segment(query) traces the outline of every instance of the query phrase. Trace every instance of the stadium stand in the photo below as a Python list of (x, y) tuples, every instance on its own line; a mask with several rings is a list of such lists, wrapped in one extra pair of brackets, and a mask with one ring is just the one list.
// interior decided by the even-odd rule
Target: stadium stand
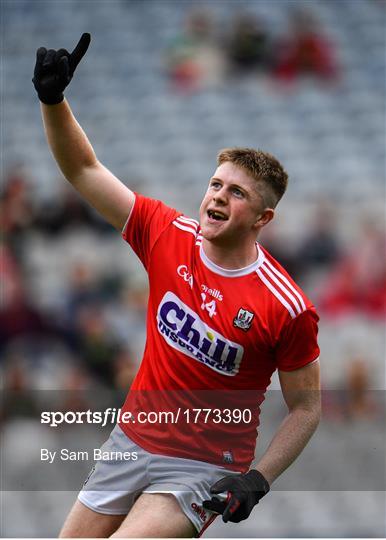
[[(0, 361), (1, 389), (13, 392), (34, 389), (35, 395), (15, 412), (1, 417), (1, 450), (7, 469), (1, 535), (8, 537), (55, 536), (88, 468), (75, 469), (69, 478), (53, 468), (44, 480), (34, 473), (38, 463), (26, 459), (22, 469), (15, 468), (15, 450), (45, 445), (59, 448), (72, 438), (72, 430), (56, 433), (31, 418), (37, 391), (95, 388), (105, 391), (119, 391), (129, 386), (141, 355), (145, 337), (144, 318), (146, 287), (144, 271), (119, 238), (79, 201), (60, 206), (65, 197), (63, 183), (46, 146), (37, 99), (31, 82), (35, 51), (39, 46), (71, 48), (85, 30), (92, 34), (91, 47), (66, 95), (93, 144), (99, 159), (130, 187), (164, 201), (194, 218), (206, 183), (213, 170), (215, 153), (224, 146), (243, 145), (259, 147), (277, 155), (290, 173), (290, 188), (279, 208), (277, 222), (262, 238), (262, 243), (295, 269), (296, 276), (321, 313), (320, 338), (326, 415), (314, 441), (247, 521), (225, 527), (218, 519), (205, 535), (209, 537), (381, 537), (386, 535), (384, 451), (386, 268), (384, 225), (386, 165), (385, 87), (386, 3), (373, 0), (306, 1), (233, 1), (208, 3), (214, 35), (220, 50), (233, 19), (242, 9), (262, 20), (273, 45), (287, 33), (292, 8), (311, 8), (317, 24), (332, 46), (336, 63), (336, 78), (323, 82), (308, 73), (287, 84), (276, 79), (270, 67), (236, 78), (226, 71), (215, 82), (203, 80), (188, 92), (172, 85), (167, 58), (172, 42), (182, 33), (189, 15), (205, 5), (199, 1), (115, 0), (105, 2), (4, 0), (1, 4), (2, 55), (1, 146), (2, 169), (0, 274), (4, 290), (0, 307)], [(316, 214), (324, 203), (333, 216), (336, 251), (325, 264), (313, 261), (304, 269), (298, 258)], [(358, 287), (371, 290), (365, 299), (351, 296), (337, 287), (336, 297), (326, 300), (326, 291), (354, 252), (360, 257), (370, 243), (374, 250), (365, 252), (367, 265), (378, 269), (371, 283), (362, 267), (355, 268)], [(265, 405), (257, 453), (262, 452), (283, 411), (276, 399), (277, 380), (273, 381), (273, 406)], [(350, 392), (355, 390), (348, 368), (359, 359), (365, 364), (361, 395), (370, 407), (358, 412), (349, 407)], [(101, 434), (92, 431), (81, 434), (90, 446), (101, 444)], [(55, 488), (55, 497), (45, 488), (50, 482)], [(374, 243), (369, 226), (379, 233)]]

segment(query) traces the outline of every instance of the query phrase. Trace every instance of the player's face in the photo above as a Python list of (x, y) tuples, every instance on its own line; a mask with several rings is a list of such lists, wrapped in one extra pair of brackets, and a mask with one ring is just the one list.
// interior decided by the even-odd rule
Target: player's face
[(241, 241), (245, 239), (255, 241), (259, 227), (258, 220), (265, 208), (263, 197), (258, 193), (256, 181), (245, 170), (230, 162), (225, 162), (218, 167), (210, 181), (208, 188), (200, 207), (200, 224), (203, 236), (206, 240), (221, 242)]

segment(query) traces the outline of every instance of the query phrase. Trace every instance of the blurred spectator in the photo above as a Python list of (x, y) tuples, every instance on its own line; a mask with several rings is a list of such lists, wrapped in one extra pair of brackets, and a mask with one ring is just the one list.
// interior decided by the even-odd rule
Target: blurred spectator
[(320, 307), (330, 315), (340, 315), (359, 311), (373, 316), (384, 317), (386, 313), (386, 241), (384, 232), (380, 230), (372, 223), (368, 221), (362, 224), (362, 231), (354, 249), (350, 252), (339, 258), (335, 266), (327, 277), (319, 303)]
[(83, 307), (81, 306), (94, 305), (100, 298), (100, 292), (98, 286), (98, 282), (93, 268), (89, 265), (83, 262), (80, 262), (75, 264), (70, 270), (70, 274), (68, 284), (68, 288), (65, 301), (66, 323), (71, 327), (77, 322), (76, 318), (78, 311)]
[(0, 306), (0, 310), (4, 310), (7, 306), (11, 304), (13, 298), (17, 293), (17, 291), (21, 291), (22, 285), (22, 276), (20, 267), (8, 245), (4, 244), (2, 239), (0, 239), (0, 277), (1, 285)]
[(237, 14), (233, 20), (230, 34), (227, 40), (226, 47), (231, 73), (237, 75), (257, 70), (265, 70), (269, 62), (269, 38), (263, 22), (257, 17), (250, 13), (243, 12)]
[(21, 165), (15, 165), (9, 172), (4, 181), (4, 188), (0, 198), (0, 232), (2, 236), (9, 244), (16, 255), (21, 250), (20, 240), (25, 232), (30, 226), (34, 220), (35, 213), (31, 197), (31, 187), (28, 183), (26, 173)]
[(30, 379), (30, 375), (23, 364), (23, 360), (19, 354), (15, 353), (9, 353), (4, 359), (4, 363), (2, 371), (2, 401), (0, 411), (0, 424), (11, 417), (20, 416), (36, 417), (38, 409), (36, 402), (36, 395), (31, 390)]
[(114, 387), (123, 391), (127, 391), (131, 385), (133, 381), (136, 374), (138, 368), (137, 364), (134, 360), (132, 353), (128, 348), (123, 348), (118, 354), (115, 359), (114, 366)]
[(222, 53), (217, 43), (212, 21), (211, 14), (201, 7), (189, 13), (185, 22), (185, 29), (184, 33), (177, 36), (167, 51), (167, 64), (170, 78), (175, 89), (179, 91), (189, 93), (216, 84), (222, 79), (223, 73), (224, 61)]
[(295, 79), (302, 76), (311, 76), (326, 81), (334, 80), (337, 76), (337, 66), (333, 49), (331, 45), (323, 35), (313, 14), (308, 8), (303, 7), (294, 9), (290, 16), (290, 32), (288, 36), (281, 39), (276, 46), (274, 74), (281, 82), (291, 82)]
[(115, 363), (115, 359), (121, 351), (120, 343), (112, 336), (107, 325), (101, 306), (96, 304), (93, 306), (83, 306), (78, 310), (77, 319), (77, 351), (86, 369), (90, 371), (97, 379), (102, 384), (109, 386), (114, 386)]
[(21, 392), (28, 389), (29, 385), (28, 376), (17, 354), (10, 353), (5, 361), (6, 367), (3, 374), (3, 380), (4, 390), (7, 390), (15, 392)]
[(258, 239), (262, 246), (267, 248), (272, 255), (280, 264), (284, 266), (290, 275), (295, 279), (299, 279), (302, 269), (302, 263), (297, 256), (295, 245), (292, 242), (288, 242), (284, 236), (280, 234), (278, 224), (275, 222), (271, 222), (262, 232)]
[(83, 391), (89, 389), (93, 382), (87, 371), (81, 367), (81, 363), (77, 357), (74, 361), (75, 361), (75, 365), (69, 367), (68, 373), (64, 377), (61, 385), (61, 389), (71, 391), (71, 400), (69, 397), (69, 403), (73, 404), (74, 402), (73, 396), (77, 394), (78, 403), (82, 403), (83, 407)]
[(30, 336), (43, 335), (47, 333), (56, 333), (56, 329), (51, 321), (36, 309), (29, 300), (27, 292), (25, 289), (20, 269), (15, 259), (7, 246), (2, 246), (0, 253), (0, 274), (1, 282), (0, 313), (0, 350), (6, 347), (11, 340), (20, 336)]
[(355, 352), (351, 352), (348, 356), (345, 370), (343, 374), (344, 379), (339, 384), (339, 389), (331, 390), (325, 390), (322, 392), (323, 402), (323, 415), (325, 419), (341, 422), (354, 421), (383, 419), (384, 415), (383, 395), (383, 391), (371, 390), (371, 366), (369, 361), (359, 356)]
[(132, 351), (133, 358), (137, 359), (137, 368), (139, 365), (139, 360), (142, 356), (145, 339), (146, 319), (148, 288), (135, 288), (126, 287), (121, 292), (117, 301), (110, 303), (106, 306), (106, 315), (110, 330), (119, 342)]
[(90, 227), (94, 230), (102, 232), (114, 232), (113, 228), (98, 216), (95, 210), (90, 207), (77, 193), (71, 186), (61, 180), (61, 193), (53, 200), (44, 203), (40, 209), (34, 224), (37, 229), (47, 234), (57, 235), (63, 232), (69, 228)]
[(377, 411), (376, 403), (373, 396), (374, 392), (369, 391), (370, 383), (370, 366), (364, 359), (354, 356), (350, 361), (346, 372), (347, 396), (346, 412), (348, 417), (353, 420), (359, 419), (373, 418)]
[(320, 203), (314, 214), (314, 218), (309, 229), (305, 232), (305, 236), (302, 240), (298, 250), (297, 256), (300, 261), (300, 270), (302, 273), (310, 270), (327, 269), (337, 258), (341, 249), (337, 240), (336, 225), (336, 218), (331, 207), (324, 203)]

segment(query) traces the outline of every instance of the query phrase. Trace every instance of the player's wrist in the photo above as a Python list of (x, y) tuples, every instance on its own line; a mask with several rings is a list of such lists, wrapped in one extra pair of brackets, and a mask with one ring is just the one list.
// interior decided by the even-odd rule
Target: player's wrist
[(64, 93), (54, 95), (50, 96), (38, 94), (38, 99), (39, 97), (40, 102), (46, 105), (56, 105), (60, 103), (64, 100)]
[(245, 477), (251, 489), (255, 494), (257, 498), (257, 501), (261, 499), (264, 496), (270, 491), (270, 487), (269, 483), (263, 475), (262, 473), (255, 469), (252, 469), (245, 474)]

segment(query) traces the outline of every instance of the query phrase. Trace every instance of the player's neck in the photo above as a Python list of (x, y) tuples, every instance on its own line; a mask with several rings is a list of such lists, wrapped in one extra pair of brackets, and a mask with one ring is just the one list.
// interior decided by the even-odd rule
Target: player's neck
[(216, 265), (225, 269), (234, 270), (244, 268), (250, 265), (257, 260), (258, 256), (257, 248), (255, 243), (247, 246), (239, 246), (236, 248), (230, 249), (221, 245), (217, 245), (209, 241), (204, 238), (202, 242), (202, 247), (207, 258)]

